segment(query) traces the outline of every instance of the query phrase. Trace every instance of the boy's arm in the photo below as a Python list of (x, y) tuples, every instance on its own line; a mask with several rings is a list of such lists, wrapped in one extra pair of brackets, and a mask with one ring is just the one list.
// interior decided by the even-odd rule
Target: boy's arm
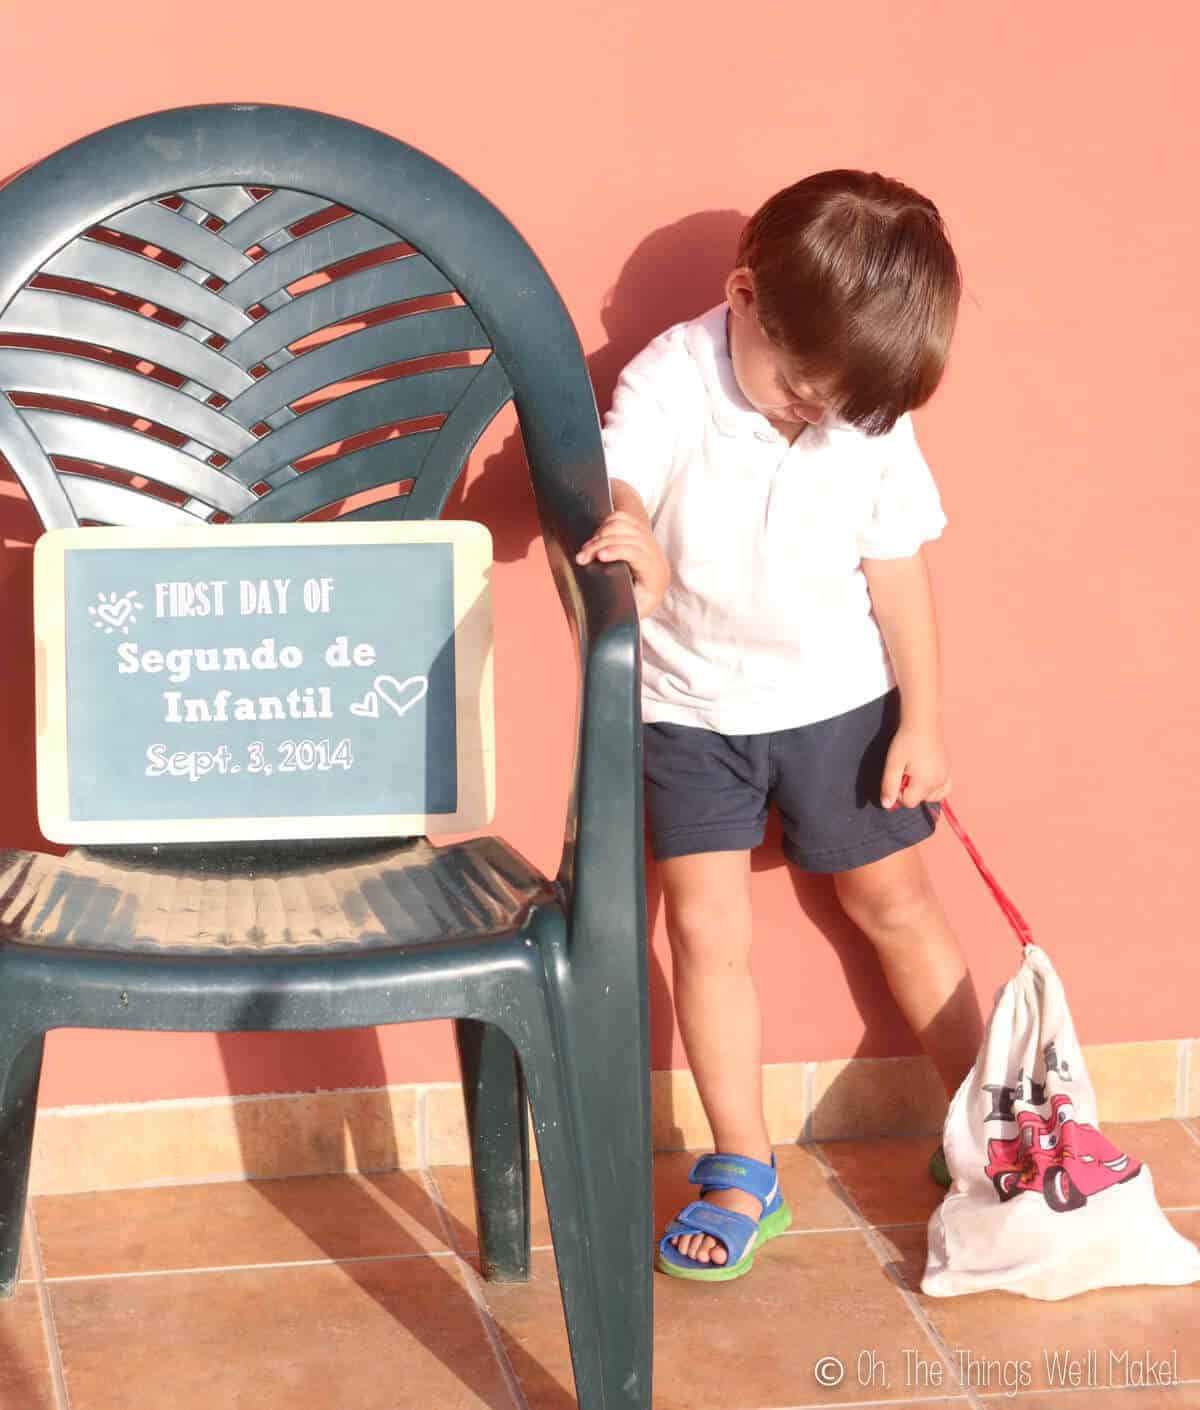
[(635, 599), (639, 617), (645, 617), (656, 609), (669, 583), (669, 569), (665, 556), (653, 536), (649, 516), (639, 494), (626, 482), (614, 478), (610, 483), (615, 512), (604, 520), (596, 532), (577, 553), (576, 562), (585, 564), (594, 560), (627, 562), (633, 576)]
[[(919, 550), (911, 557), (861, 560), (875, 614), (893, 665), (901, 699), (901, 722), (890, 746), (884, 772), (880, 803), (888, 809), (900, 802), (912, 808), (923, 801), (938, 801), (950, 792), (949, 764), (943, 738), (939, 649), (932, 591), (923, 551)], [(901, 780), (906, 773), (910, 780), (902, 791)]]

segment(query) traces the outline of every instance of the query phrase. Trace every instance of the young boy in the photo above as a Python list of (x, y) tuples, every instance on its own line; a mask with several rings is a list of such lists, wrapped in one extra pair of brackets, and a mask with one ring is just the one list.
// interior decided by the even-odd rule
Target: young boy
[(769, 800), (782, 812), (787, 859), (807, 872), (832, 873), (840, 903), (876, 948), (891, 990), (952, 1096), (973, 1063), (982, 1034), (981, 1016), (964, 961), (914, 846), (930, 834), (951, 782), (942, 731), (937, 634), (923, 547), (947, 522), (907, 413), (929, 400), (942, 375), (961, 293), (960, 272), (934, 204), (898, 182), (854, 170), (812, 176), (774, 195), (747, 224), (721, 306), (656, 338), (622, 373), (603, 432), (615, 510), (579, 553), (578, 562), (624, 560), (631, 568), (642, 626), (647, 811), (672, 946), (676, 1016), (716, 1146), (691, 1172), (702, 1194), (670, 1225), (659, 1246), (658, 1267), (675, 1276), (717, 1281), (747, 1272), (756, 1246), (787, 1228), (791, 1216), (778, 1188), (762, 1105), (760, 1012), (749, 964), (751, 937), (750, 849), (761, 843)]

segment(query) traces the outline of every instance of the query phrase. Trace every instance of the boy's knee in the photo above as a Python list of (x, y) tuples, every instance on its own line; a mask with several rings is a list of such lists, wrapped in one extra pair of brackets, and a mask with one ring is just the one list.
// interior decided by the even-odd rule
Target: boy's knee
[(839, 900), (847, 916), (866, 932), (869, 938), (881, 940), (906, 934), (926, 922), (931, 907), (936, 904), (935, 892), (924, 876), (888, 885), (872, 886), (841, 877), (837, 877), (836, 888)]
[(749, 919), (743, 908), (711, 897), (700, 896), (692, 898), (676, 898), (674, 904), (668, 907), (668, 934), (675, 962), (696, 965), (723, 965), (748, 962), (751, 941)]

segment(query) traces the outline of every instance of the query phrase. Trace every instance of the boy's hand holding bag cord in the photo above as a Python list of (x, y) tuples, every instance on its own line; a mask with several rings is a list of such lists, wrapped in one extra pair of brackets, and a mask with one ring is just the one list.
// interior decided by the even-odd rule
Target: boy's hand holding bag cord
[(960, 838), (1022, 941), (1023, 959), (1017, 974), (999, 991), (977, 1061), (950, 1104), (942, 1141), (953, 1184), (928, 1225), (928, 1258), (920, 1290), (935, 1297), (1000, 1289), (1043, 1300), (1058, 1300), (1093, 1288), (1142, 1284), (1182, 1285), (1200, 1280), (1200, 1251), (1173, 1228), (1159, 1208), (1149, 1166), (1114, 1146), (1099, 1130), (1096, 1101), (1058, 975), (1017, 910), (995, 881), (949, 806), (942, 802), (942, 814)]

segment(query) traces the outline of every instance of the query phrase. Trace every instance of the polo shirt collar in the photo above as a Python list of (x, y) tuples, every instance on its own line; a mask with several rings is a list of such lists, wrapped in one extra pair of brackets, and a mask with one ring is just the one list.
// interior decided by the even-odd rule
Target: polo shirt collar
[[(723, 302), (687, 325), (686, 346), (701, 372), (714, 424), (722, 434), (733, 437), (750, 434), (762, 438), (776, 438), (778, 434), (767, 419), (747, 401), (736, 381), (729, 352), (727, 326), (728, 305)], [(855, 429), (839, 417), (827, 414), (823, 422), (809, 428), (800, 439), (809, 447), (830, 432)]]
[(774, 432), (766, 418), (747, 401), (736, 382), (729, 353), (726, 318), (729, 306), (723, 302), (687, 325), (686, 346), (697, 365), (704, 383), (713, 420), (718, 430), (728, 436)]

